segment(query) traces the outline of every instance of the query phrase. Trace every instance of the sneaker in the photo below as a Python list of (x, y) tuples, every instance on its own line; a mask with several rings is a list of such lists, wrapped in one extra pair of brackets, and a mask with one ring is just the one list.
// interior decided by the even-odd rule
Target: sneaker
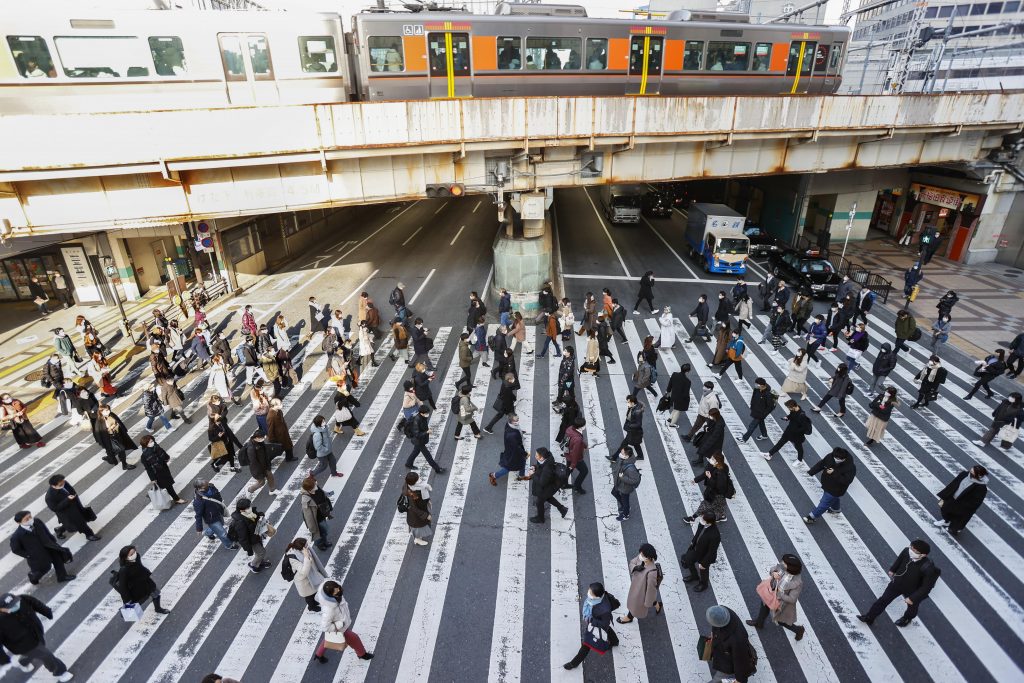
[(263, 568), (262, 565), (255, 567), (251, 565), (247, 565), (251, 573), (257, 573), (261, 572)]
[(340, 472), (339, 472), (332, 473), (331, 477), (343, 477), (344, 475), (344, 474)]
[(821, 412), (821, 408), (816, 406), (814, 407), (812, 407), (811, 410), (816, 413), (820, 413)]
[(493, 431), (490, 429), (486, 427), (482, 428), (481, 428), (484, 433), (488, 434), (493, 435)]
[(28, 664), (22, 664), (19, 660), (15, 659), (14, 664), (21, 670), (26, 673), (34, 672), (35, 668), (34, 665), (30, 663)]
[(69, 671), (66, 671), (55, 679), (57, 682), (64, 683), (73, 679), (73, 673)]
[(278, 494), (278, 490), (274, 489), (272, 489), (269, 491), (269, 495), (274, 496), (275, 496)]
[(230, 468), (229, 466), (230, 471), (235, 472), (237, 472), (236, 473), (240, 471), (240, 467), (235, 466), (231, 466)]
[(809, 515), (807, 515), (802, 518), (805, 523), (810, 525), (815, 523), (815, 518), (814, 518)]
[(632, 310), (632, 315), (638, 315), (640, 314), (638, 310), (634, 310), (633, 312)]
[(766, 440), (770, 437), (764, 436), (756, 436), (755, 439), (757, 441), (761, 441)]
[(945, 528), (949, 526), (949, 523), (942, 519), (938, 519), (933, 522), (933, 524), (937, 527)]
[(979, 440), (974, 440), (972, 443), (980, 447), (984, 448), (988, 444), (985, 444), (982, 440), (978, 439)]
[(762, 457), (767, 461), (771, 462), (772, 456), (769, 454), (764, 454)]
[(790, 463), (792, 467), (797, 468), (802, 467), (805, 463), (801, 460), (797, 459), (792, 461)]
[(832, 515), (841, 515), (843, 511), (829, 508), (828, 507), (827, 512)]

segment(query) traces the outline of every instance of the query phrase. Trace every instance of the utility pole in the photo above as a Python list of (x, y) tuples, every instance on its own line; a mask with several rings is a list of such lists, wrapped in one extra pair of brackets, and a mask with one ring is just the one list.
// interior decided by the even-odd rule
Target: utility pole
[(852, 229), (854, 220), (856, 213), (857, 203), (855, 200), (851, 206), (848, 216), (848, 220), (845, 228), (846, 232), (840, 264), (845, 257), (845, 254)]
[(889, 70), (883, 92), (890, 94), (902, 94), (909, 74), (910, 61), (913, 53), (918, 44), (918, 36), (927, 5), (927, 2), (917, 2), (912, 17), (908, 24), (908, 31), (898, 51), (894, 56)]

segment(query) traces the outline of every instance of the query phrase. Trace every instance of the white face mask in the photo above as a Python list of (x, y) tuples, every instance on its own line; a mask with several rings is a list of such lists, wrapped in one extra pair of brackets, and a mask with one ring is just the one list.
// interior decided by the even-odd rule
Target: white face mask
[(916, 551), (912, 548), (908, 548), (909, 552), (910, 560), (915, 561), (920, 560), (924, 555)]
[(138, 558), (138, 554), (134, 552), (127, 555), (127, 560), (131, 562), (135, 562)]
[(716, 466), (718, 463), (717, 459), (713, 458), (711, 458), (710, 457), (709, 462), (712, 466)]
[(701, 526), (706, 527), (706, 528), (711, 526), (711, 523), (702, 519), (700, 521)]
[(22, 522), (21, 525), (24, 529), (28, 530), (32, 530), (33, 528), (33, 521), (30, 517), (28, 520)]

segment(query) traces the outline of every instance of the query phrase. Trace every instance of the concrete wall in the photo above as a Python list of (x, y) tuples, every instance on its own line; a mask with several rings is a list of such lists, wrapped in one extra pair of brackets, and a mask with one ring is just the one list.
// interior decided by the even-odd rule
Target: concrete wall
[(238, 286), (244, 288), (251, 286), (258, 282), (261, 276), (266, 269), (266, 259), (265, 254), (261, 251), (235, 264), (235, 269)]

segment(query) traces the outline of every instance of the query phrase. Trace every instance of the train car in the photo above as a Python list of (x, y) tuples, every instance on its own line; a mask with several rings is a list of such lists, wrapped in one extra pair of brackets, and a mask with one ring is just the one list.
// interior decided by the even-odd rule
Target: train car
[(844, 26), (834, 27), (785, 24), (751, 24), (745, 15), (701, 13), (676, 12), (667, 20), (644, 21), (539, 15), (475, 15), (456, 13), (367, 13), (353, 17), (353, 58), (359, 82), (359, 100), (385, 100), (468, 97), (601, 95), (668, 95), (673, 96), (819, 94), (837, 92), (851, 30)]
[(0, 46), (0, 114), (33, 114), (231, 107), (257, 105), (345, 102), (353, 88), (340, 18), (335, 14), (281, 12), (84, 10), (68, 14), (40, 9), (16, 11), (0, 10), (4, 46)]

